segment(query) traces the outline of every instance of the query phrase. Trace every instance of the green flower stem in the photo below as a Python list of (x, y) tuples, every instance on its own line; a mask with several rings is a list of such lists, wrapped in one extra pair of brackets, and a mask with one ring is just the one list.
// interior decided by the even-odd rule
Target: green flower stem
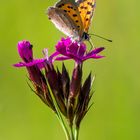
[(75, 130), (75, 140), (78, 140), (79, 136), (79, 127), (76, 127)]
[[(56, 115), (63, 129), (64, 132), (67, 140), (71, 140), (69, 132), (66, 126), (62, 116), (58, 105), (56, 101), (56, 100), (52, 92), (51, 89), (50, 89), (50, 94), (52, 99), (56, 110), (55, 114), (56, 113)], [(50, 87), (49, 87), (50, 88)]]
[(57, 113), (56, 115), (62, 127), (65, 134), (67, 140), (71, 140), (70, 137), (70, 135), (66, 126), (63, 119), (62, 120), (62, 116), (59, 116)]
[(70, 126), (71, 138), (71, 140), (75, 140), (73, 130), (73, 126), (71, 124)]

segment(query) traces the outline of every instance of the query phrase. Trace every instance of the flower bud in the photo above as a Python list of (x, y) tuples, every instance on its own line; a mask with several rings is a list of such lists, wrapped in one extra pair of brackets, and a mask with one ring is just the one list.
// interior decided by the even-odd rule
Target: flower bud
[(72, 123), (74, 118), (74, 113), (77, 105), (77, 101), (80, 91), (82, 79), (82, 64), (81, 66), (80, 64), (76, 66), (73, 71), (72, 78), (70, 85), (70, 91), (68, 99), (68, 115), (70, 123)]
[(29, 41), (24, 40), (19, 42), (18, 43), (18, 51), (20, 56), (23, 60), (25, 62), (30, 62), (34, 59), (33, 58), (32, 46)]
[(54, 96), (56, 101), (58, 104), (59, 108), (64, 115), (65, 117), (67, 114), (66, 107), (64, 102), (64, 98), (62, 89), (62, 85), (61, 81), (58, 76), (58, 74), (55, 70), (52, 64), (50, 63), (49, 62), (45, 68), (46, 78), (47, 79), (51, 90)]
[(80, 125), (80, 124), (82, 120), (88, 111), (89, 109), (89, 103), (92, 96), (90, 89), (91, 91), (91, 83), (92, 85), (91, 78), (91, 74), (89, 74), (89, 75), (85, 81), (82, 87), (81, 88), (80, 94), (79, 94), (77, 106), (76, 113), (75, 121), (76, 127), (78, 127), (79, 129)]

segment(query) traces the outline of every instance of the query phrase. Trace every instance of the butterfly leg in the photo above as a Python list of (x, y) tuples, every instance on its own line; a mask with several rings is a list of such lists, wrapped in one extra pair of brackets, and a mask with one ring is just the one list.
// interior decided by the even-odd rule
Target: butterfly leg
[(90, 51), (95, 48), (90, 38), (88, 41), (90, 45), (91, 46), (89, 51)]

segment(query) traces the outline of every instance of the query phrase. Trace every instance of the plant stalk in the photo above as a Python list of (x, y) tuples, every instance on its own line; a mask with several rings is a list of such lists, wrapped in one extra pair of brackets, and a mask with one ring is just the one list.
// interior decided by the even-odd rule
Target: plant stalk
[(75, 130), (75, 140), (78, 140), (79, 136), (79, 127), (76, 127)]
[[(52, 92), (51, 89), (50, 89), (50, 94), (53, 101), (56, 110), (56, 112), (55, 112), (57, 117), (62, 127), (66, 137), (66, 140), (71, 140), (69, 132), (66, 126), (62, 116), (58, 105), (56, 100)], [(50, 88), (50, 87), (49, 87)]]

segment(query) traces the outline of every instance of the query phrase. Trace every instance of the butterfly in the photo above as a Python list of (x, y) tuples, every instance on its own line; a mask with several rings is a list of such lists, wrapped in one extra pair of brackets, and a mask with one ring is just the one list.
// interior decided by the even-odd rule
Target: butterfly
[(47, 13), (49, 18), (56, 27), (57, 28), (66, 35), (70, 37), (72, 40), (76, 41), (81, 42), (85, 40), (89, 40), (90, 37), (89, 36), (88, 32), (95, 8), (96, 3), (95, 0), (76, 0), (78, 1), (72, 0), (61, 0), (54, 5), (56, 6), (50, 7), (49, 6)]

